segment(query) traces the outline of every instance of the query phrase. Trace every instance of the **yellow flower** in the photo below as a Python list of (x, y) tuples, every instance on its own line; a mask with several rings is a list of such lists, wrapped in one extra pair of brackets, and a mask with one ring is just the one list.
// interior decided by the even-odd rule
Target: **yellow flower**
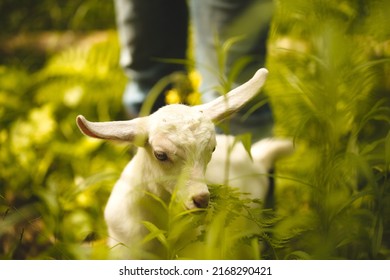
[(201, 76), (198, 72), (194, 71), (193, 71), (189, 73), (188, 76), (191, 83), (191, 85), (194, 90), (198, 90), (201, 83)]
[(166, 104), (177, 104), (181, 102), (180, 94), (179, 93), (177, 89), (171, 89), (166, 92), (165, 100)]
[(198, 72), (194, 71), (193, 71), (188, 74), (188, 77), (191, 84), (192, 92), (191, 92), (188, 94), (186, 99), (188, 104), (191, 105), (197, 105), (201, 104), (201, 95), (199, 91), (199, 87), (201, 83), (201, 76)]
[(194, 106), (194, 105), (198, 105), (201, 104), (201, 96), (199, 92), (190, 92), (192, 93), (188, 94), (187, 99), (188, 104)]

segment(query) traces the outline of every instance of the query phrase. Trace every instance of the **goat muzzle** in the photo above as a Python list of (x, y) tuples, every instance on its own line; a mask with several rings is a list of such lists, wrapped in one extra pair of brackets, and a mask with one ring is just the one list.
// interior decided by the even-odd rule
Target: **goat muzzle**
[(209, 204), (210, 197), (210, 193), (209, 192), (205, 192), (193, 196), (192, 198), (194, 205), (198, 208), (207, 208)]

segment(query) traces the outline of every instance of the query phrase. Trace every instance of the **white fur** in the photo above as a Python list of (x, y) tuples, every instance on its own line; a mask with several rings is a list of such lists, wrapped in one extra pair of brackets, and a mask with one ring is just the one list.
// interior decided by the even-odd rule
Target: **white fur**
[[(236, 145), (231, 149), (230, 157), (231, 163), (228, 174), (224, 172), (225, 163), (228, 157), (227, 149), (233, 142), (233, 138), (229, 136), (216, 136), (213, 122), (219, 122), (240, 109), (243, 105), (257, 94), (264, 83), (268, 72), (264, 69), (260, 69), (251, 80), (227, 94), (207, 104), (191, 107), (183, 105), (168, 105), (149, 116), (126, 121), (97, 123), (88, 121), (82, 116), (77, 117), (77, 123), (82, 132), (90, 137), (119, 140), (132, 142), (140, 148), (126, 167), (113, 189), (105, 210), (105, 219), (107, 223), (109, 234), (109, 245), (113, 247), (120, 243), (126, 246), (117, 246), (124, 254), (119, 257), (127, 257), (138, 258), (142, 257), (136, 249), (148, 232), (141, 221), (148, 221), (151, 215), (145, 202), (148, 192), (168, 203), (173, 192), (186, 209), (206, 208), (208, 204), (209, 198), (208, 182), (221, 184), (226, 183), (233, 186), (242, 187), (243, 191), (250, 193), (253, 198), (264, 198), (268, 185), (265, 175), (279, 152), (290, 149), (292, 145), (276, 141), (267, 142), (266, 148), (270, 152), (264, 152), (262, 148), (263, 142), (253, 145), (252, 152), (254, 159), (253, 163), (240, 143)], [(211, 161), (213, 150), (217, 148)], [(208, 165), (207, 174), (206, 180), (206, 169)], [(182, 183), (178, 183), (179, 177)]]
[(206, 177), (209, 183), (214, 184), (227, 185), (238, 189), (243, 193), (247, 194), (250, 199), (258, 199), (264, 201), (268, 192), (269, 186), (269, 179), (268, 175), (274, 164), (278, 159), (288, 155), (293, 151), (293, 145), (291, 141), (286, 139), (267, 138), (259, 141), (253, 144), (250, 150), (250, 156), (241, 142), (236, 142), (234, 136), (221, 135), (217, 135), (217, 149), (213, 154), (212, 159), (207, 168)]

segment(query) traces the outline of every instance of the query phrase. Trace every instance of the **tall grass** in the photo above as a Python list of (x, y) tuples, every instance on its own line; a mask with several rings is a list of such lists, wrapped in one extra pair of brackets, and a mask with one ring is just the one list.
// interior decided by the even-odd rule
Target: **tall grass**
[[(390, 28), (383, 14), (390, 10), (390, 5), (382, 1), (359, 2), (349, 1), (281, 1), (272, 31), (269, 65), (271, 77), (268, 87), (277, 120), (276, 134), (293, 136), (298, 148), (296, 165), (285, 166), (286, 177), (292, 177), (296, 180), (280, 182), (284, 186), (279, 195), (279, 207), (286, 217), (275, 231), (281, 235), (296, 231), (291, 242), (282, 250), (286, 257), (331, 259), (335, 258), (368, 259), (388, 258), (389, 218), (389, 173), (390, 105), (388, 76), (390, 64), (388, 42)], [(296, 201), (292, 207), (283, 206), (288, 199)]]

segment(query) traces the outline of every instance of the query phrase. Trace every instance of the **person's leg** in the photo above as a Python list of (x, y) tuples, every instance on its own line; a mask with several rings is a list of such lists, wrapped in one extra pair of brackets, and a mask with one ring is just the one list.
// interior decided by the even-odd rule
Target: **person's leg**
[[(202, 77), (201, 89), (203, 102), (208, 102), (221, 94), (221, 90), (218, 90), (223, 82), (220, 77), (221, 73), (226, 77), (233, 77), (231, 87), (235, 87), (249, 79), (255, 72), (265, 64), (266, 46), (269, 27), (273, 12), (273, 5), (272, 0), (192, 0), (190, 9), (195, 33), (195, 49), (197, 68)], [(252, 102), (230, 121), (230, 133), (237, 134), (251, 132), (255, 138), (261, 137), (263, 132), (272, 128), (272, 113), (267, 103), (251, 114), (249, 110), (265, 99), (261, 96)], [(226, 46), (228, 41), (238, 39), (226, 50), (222, 52), (222, 44)], [(243, 122), (243, 117), (247, 113), (251, 115)], [(271, 134), (267, 131), (264, 135)], [(221, 58), (225, 59), (221, 63)]]
[[(186, 0), (115, 0), (117, 24), (121, 45), (121, 54), (120, 63), (129, 78), (129, 82), (126, 88), (123, 99), (124, 104), (129, 114), (137, 116), (147, 95), (155, 84), (162, 78), (176, 71), (185, 71), (185, 66), (183, 65), (164, 62), (158, 59), (186, 59), (188, 24), (188, 10)], [(153, 109), (153, 111), (164, 105), (164, 96), (162, 95), (158, 99)]]

